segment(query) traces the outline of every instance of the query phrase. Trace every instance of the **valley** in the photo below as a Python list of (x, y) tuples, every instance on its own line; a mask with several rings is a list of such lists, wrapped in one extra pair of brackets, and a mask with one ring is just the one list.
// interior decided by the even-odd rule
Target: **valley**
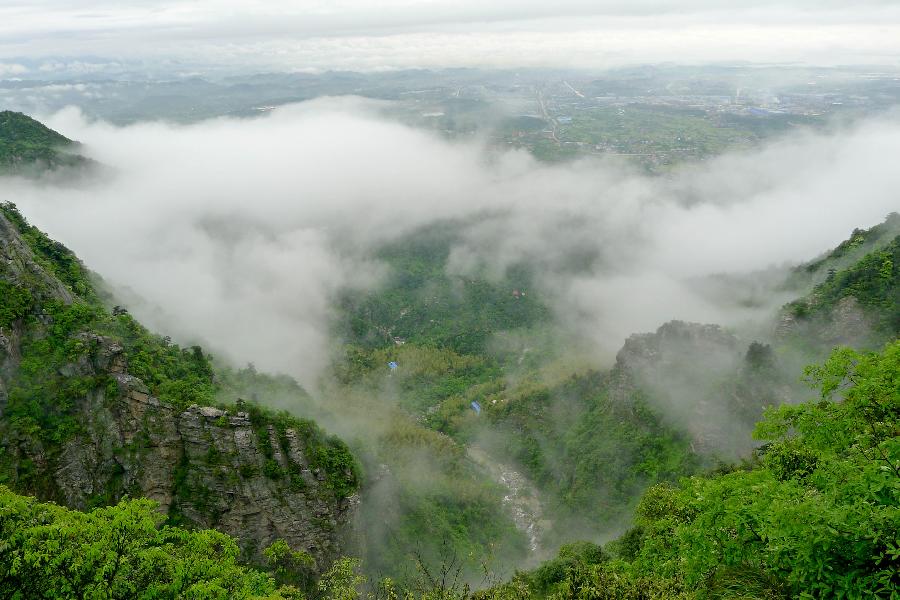
[[(474, 150), (454, 133), (411, 122), (406, 101), (390, 105), (391, 117), (274, 108), (254, 117), (188, 125), (76, 126), (98, 141), (79, 144), (23, 114), (4, 112), (0, 129), (7, 166), (0, 179), (0, 471), (0, 591), (8, 597), (315, 598), (425, 598), (439, 600), (550, 598), (790, 598), (814, 589), (813, 597), (891, 597), (896, 588), (900, 294), (900, 214), (844, 223), (830, 250), (753, 263), (727, 244), (719, 249), (735, 266), (726, 271), (691, 246), (745, 203), (764, 212), (759, 196), (788, 197), (798, 183), (768, 157), (767, 138), (720, 128), (718, 120), (744, 116), (744, 107), (683, 116), (683, 97), (664, 97), (672, 106), (589, 107), (591, 83), (567, 75), (561, 88), (542, 87), (540, 119), (554, 121), (549, 155), (538, 138), (513, 134), (529, 153), (497, 154), (506, 137)], [(272, 131), (308, 132), (319, 117), (346, 128), (363, 144), (371, 131), (398, 136), (385, 145), (442, 153), (438, 166), (408, 163), (386, 176), (374, 169), (340, 179), (305, 168), (281, 148), (257, 149), (261, 174), (229, 173), (254, 153), (210, 144), (211, 160), (182, 172), (177, 147), (152, 146), (171, 134), (271, 140)], [(621, 132), (601, 152), (651, 157), (652, 164), (582, 163), (554, 153), (576, 138), (591, 145), (611, 127)], [(750, 163), (766, 163), (768, 177), (735, 182), (722, 176)], [(141, 193), (185, 185), (205, 177), (197, 195)], [(831, 239), (812, 224), (792, 223), (800, 238)], [(393, 180), (425, 170), (404, 198)], [(559, 117), (565, 93), (580, 107), (576, 117)], [(307, 157), (309, 138), (299, 135), (286, 147)], [(273, 174), (310, 184), (267, 188)], [(895, 206), (878, 194), (867, 200), (876, 209)], [(767, 232), (766, 216), (742, 225)], [(690, 134), (691, 147), (666, 148)], [(361, 155), (376, 162), (382, 145)], [(60, 241), (85, 249), (89, 261)]]

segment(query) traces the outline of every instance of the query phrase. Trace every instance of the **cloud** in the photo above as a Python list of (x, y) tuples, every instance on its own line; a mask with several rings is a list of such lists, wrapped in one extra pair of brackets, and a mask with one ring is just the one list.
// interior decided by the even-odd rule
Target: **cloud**
[[(538, 268), (540, 291), (550, 299), (562, 324), (592, 342), (598, 364), (612, 355), (629, 333), (651, 330), (670, 318), (735, 323), (759, 314), (729, 307), (705, 295), (690, 282), (709, 273), (744, 271), (810, 258), (845, 238), (852, 228), (873, 225), (895, 208), (900, 176), (893, 163), (900, 150), (900, 120), (889, 116), (827, 133), (799, 133), (756, 151), (728, 155), (659, 178), (636, 174), (619, 162), (593, 161), (553, 166), (538, 163), (524, 152), (490, 152), (479, 142), (450, 142), (380, 117), (378, 104), (349, 99), (323, 99), (279, 109), (256, 119), (218, 119), (185, 126), (145, 122), (121, 128), (85, 120), (75, 109), (49, 117), (48, 125), (85, 144), (89, 154), (117, 171), (112, 177), (68, 187), (10, 179), (0, 180), (0, 198), (16, 202), (34, 223), (78, 253), (90, 268), (147, 302), (132, 304), (132, 312), (155, 329), (201, 343), (237, 364), (253, 361), (259, 368), (289, 373), (311, 385), (328, 361), (333, 342), (328, 329), (336, 295), (340, 289), (376, 287), (386, 268), (371, 258), (374, 246), (438, 219), (473, 217), (447, 268), (462, 273), (484, 268), (497, 274), (516, 261), (526, 260)], [(589, 257), (585, 267), (571, 269), (572, 256)]]
[(28, 68), (23, 65), (16, 63), (6, 63), (0, 62), (0, 77), (12, 76), (24, 74), (28, 72)]
[(747, 62), (760, 63), (802, 63), (827, 66), (842, 64), (873, 64), (894, 66), (900, 50), (900, 25), (844, 25), (705, 23), (672, 18), (650, 23), (617, 20), (580, 20), (576, 22), (517, 25), (497, 30), (488, 26), (465, 31), (410, 32), (379, 36), (350, 35), (287, 39), (252, 40), (225, 47), (212, 45), (199, 47), (199, 55), (210, 64), (224, 56), (232, 64), (258, 69), (269, 68), (284, 70), (312, 69), (319, 70), (335, 69), (368, 71), (399, 68), (483, 67), (488, 68), (522, 67), (600, 69), (651, 63), (675, 62), (693, 64)]
[[(390, 0), (375, 4), (361, 0), (283, 2), (228, 0), (186, 3), (169, 0), (118, 2), (95, 0), (74, 5), (58, 0), (13, 3), (0, 7), (0, 54), (10, 56), (93, 56), (116, 57), (104, 67), (114, 72), (123, 60), (164, 63), (174, 70), (187, 65), (239, 69), (376, 69), (418, 67), (497, 66), (517, 67), (540, 66), (600, 68), (628, 64), (666, 61), (706, 63), (727, 61), (776, 62), (807, 62), (830, 65), (855, 63), (895, 65), (900, 48), (900, 7), (891, 1), (869, 0), (851, 4), (834, 1), (795, 0), (791, 2), (760, 0), (726, 8), (714, 0), (564, 1), (552, 2), (500, 0), (493, 2), (434, 0)], [(73, 59), (58, 64), (92, 64)]]

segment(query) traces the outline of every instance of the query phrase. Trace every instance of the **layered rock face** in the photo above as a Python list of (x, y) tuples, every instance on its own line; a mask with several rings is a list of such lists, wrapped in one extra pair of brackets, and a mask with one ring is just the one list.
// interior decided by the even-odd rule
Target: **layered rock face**
[(81, 331), (65, 340), (74, 350), (71, 359), (55, 367), (54, 386), (69, 385), (64, 406), (46, 405), (69, 422), (66, 435), (23, 424), (11, 404), (24, 372), (31, 368), (24, 344), (41, 344), (55, 323), (42, 307), (49, 301), (69, 305), (78, 297), (49, 271), (14, 225), (0, 212), (0, 281), (10, 295), (27, 289), (32, 300), (27, 317), (11, 314), (0, 330), (0, 480), (14, 489), (80, 509), (113, 503), (124, 496), (152, 498), (171, 522), (221, 530), (237, 538), (248, 559), (261, 561), (263, 548), (282, 538), (293, 548), (309, 551), (321, 569), (339, 553), (340, 529), (350, 521), (355, 503), (355, 474), (328, 461), (329, 451), (346, 447), (321, 433), (313, 423), (285, 417), (274, 418), (259, 410), (192, 405), (182, 408), (157, 398), (142, 380), (129, 373), (127, 354), (118, 341), (91, 331)]
[[(66, 441), (56, 465), (47, 465), (66, 505), (84, 510), (101, 498), (112, 501), (126, 494), (147, 497), (159, 502), (161, 510), (194, 526), (219, 529), (237, 538), (249, 556), (260, 558), (261, 551), (277, 539), (284, 539), (294, 548), (301, 548), (326, 562), (339, 552), (337, 536), (339, 527), (347, 522), (356, 497), (338, 498), (327, 486), (324, 472), (310, 465), (298, 432), (288, 427), (284, 432), (288, 450), (282, 449), (277, 428), (271, 424), (252, 424), (248, 413), (194, 405), (181, 412), (151, 395), (143, 382), (127, 373), (120, 348), (101, 337), (101, 364), (73, 364), (73, 375), (111, 374), (117, 385), (117, 394), (100, 388), (87, 394), (78, 409), (87, 434)], [(274, 460), (280, 472), (299, 471), (303, 484), (300, 488), (285, 479), (265, 475), (272, 468), (268, 460)]]

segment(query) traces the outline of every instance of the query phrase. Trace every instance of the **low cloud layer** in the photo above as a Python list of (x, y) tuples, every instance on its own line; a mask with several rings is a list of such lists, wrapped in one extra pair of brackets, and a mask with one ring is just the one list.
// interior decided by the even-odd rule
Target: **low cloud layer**
[[(618, 162), (590, 161), (561, 166), (542, 165), (523, 152), (496, 152), (477, 142), (453, 143), (380, 117), (378, 104), (353, 100), (324, 99), (279, 109), (252, 120), (219, 119), (188, 126), (146, 123), (120, 128), (85, 120), (76, 110), (65, 111), (46, 119), (52, 127), (84, 143), (91, 156), (116, 170), (111, 177), (68, 187), (10, 179), (0, 180), (0, 199), (17, 203), (31, 221), (73, 249), (93, 270), (146, 302), (130, 303), (131, 311), (155, 329), (197, 342), (239, 364), (252, 361), (260, 368), (288, 373), (311, 385), (327, 363), (334, 342), (328, 334), (334, 296), (340, 289), (376, 287), (386, 268), (370, 257), (375, 246), (436, 219), (473, 217), (462, 242), (453, 251), (447, 269), (463, 273), (484, 269), (500, 274), (506, 265), (525, 260), (537, 266), (542, 294), (550, 299), (561, 321), (591, 342), (598, 363), (608, 359), (630, 332), (651, 330), (671, 318), (733, 324), (758, 314), (738, 310), (704, 297), (690, 281), (711, 273), (747, 271), (810, 258), (840, 241), (855, 227), (870, 226), (898, 207), (900, 175), (893, 162), (900, 151), (900, 119), (884, 118), (826, 134), (798, 133), (754, 152), (727, 155), (659, 178), (640, 175)], [(593, 257), (586, 268), (569, 269), (572, 255)]]

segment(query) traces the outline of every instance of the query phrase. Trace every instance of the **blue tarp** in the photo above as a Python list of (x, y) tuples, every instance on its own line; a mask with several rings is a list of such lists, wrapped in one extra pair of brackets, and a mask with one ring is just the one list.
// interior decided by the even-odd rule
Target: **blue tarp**
[(398, 364), (396, 362), (392, 361), (388, 363), (389, 368), (392, 370), (394, 370), (398, 368)]
[(471, 408), (478, 414), (480, 414), (481, 410), (482, 410), (481, 405), (476, 401), (472, 401), (471, 404)]

